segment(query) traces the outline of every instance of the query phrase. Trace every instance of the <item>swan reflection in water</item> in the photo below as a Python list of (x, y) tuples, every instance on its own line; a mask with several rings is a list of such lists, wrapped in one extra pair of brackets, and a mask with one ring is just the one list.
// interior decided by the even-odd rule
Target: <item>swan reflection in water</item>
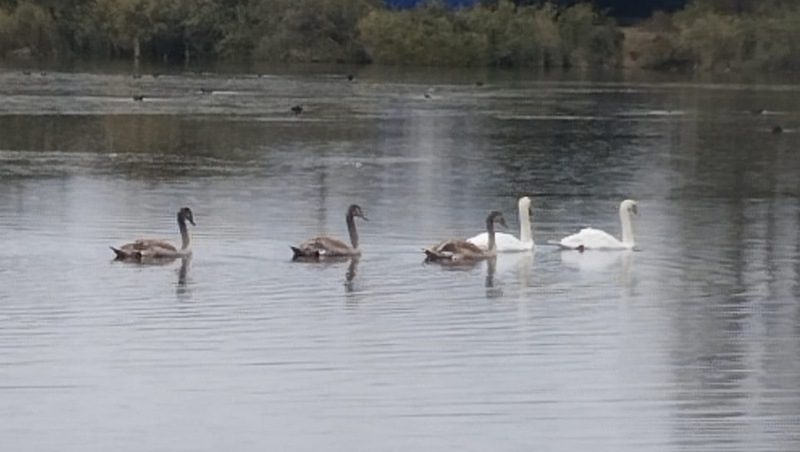
[(569, 268), (576, 270), (588, 277), (594, 277), (606, 279), (609, 271), (618, 270), (618, 282), (624, 286), (630, 286), (634, 283), (631, 277), (631, 271), (633, 264), (634, 254), (637, 252), (633, 250), (621, 250), (623, 251), (611, 252), (604, 251), (598, 252), (593, 252), (589, 251), (581, 253), (571, 252), (561, 252), (561, 260), (562, 264)]
[(487, 269), (486, 288), (495, 287), (495, 293), (490, 294), (487, 290), (487, 297), (492, 298), (496, 298), (502, 295), (502, 286), (504, 282), (516, 279), (516, 283), (521, 288), (530, 287), (531, 283), (531, 276), (535, 253), (533, 250), (511, 254), (499, 255), (496, 259), (487, 260)]
[(126, 264), (141, 268), (146, 267), (164, 267), (174, 263), (176, 260), (180, 260), (181, 264), (176, 271), (177, 275), (176, 294), (181, 298), (190, 295), (188, 274), (191, 266), (192, 253), (181, 257), (174, 256), (170, 257), (153, 257), (143, 256), (136, 259), (124, 259), (126, 260), (115, 259), (111, 262), (123, 262)]
[(190, 295), (189, 287), (187, 282), (187, 278), (190, 266), (193, 257), (189, 255), (181, 258), (181, 264), (177, 272), (178, 276), (178, 279), (176, 287), (176, 294), (180, 297), (185, 297)]
[(360, 256), (353, 256), (350, 260), (347, 270), (345, 274), (345, 280), (344, 284), (346, 293), (353, 293), (356, 289), (354, 282), (357, 275), (358, 267), (360, 260)]
[(301, 263), (313, 266), (322, 270), (332, 267), (340, 267), (342, 263), (349, 262), (345, 272), (344, 284), (346, 292), (352, 292), (356, 290), (356, 281), (361, 255), (354, 255), (352, 256), (327, 256), (321, 259), (317, 257), (312, 257), (306, 258), (294, 256), (291, 261), (294, 263)]
[(486, 260), (486, 269), (485, 286), (487, 299), (492, 299), (501, 298), (503, 295), (502, 285), (496, 286), (495, 276), (497, 268), (497, 257), (495, 256)]
[(495, 277), (497, 272), (497, 265), (498, 259), (496, 255), (479, 260), (451, 261), (431, 261), (427, 258), (423, 261), (423, 265), (429, 265), (435, 262), (443, 271), (452, 272), (473, 272), (477, 267), (485, 265), (485, 269), (484, 286), (486, 290), (486, 297), (490, 299), (501, 298), (503, 295), (502, 285), (498, 283)]

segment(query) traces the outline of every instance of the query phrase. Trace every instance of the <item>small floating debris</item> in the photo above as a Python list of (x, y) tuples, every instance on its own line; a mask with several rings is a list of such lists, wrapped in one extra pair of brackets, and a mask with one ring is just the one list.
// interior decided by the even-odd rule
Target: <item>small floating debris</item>
[(484, 86), (484, 82), (479, 80), (475, 82), (475, 86), (480, 87)]
[(132, 74), (132, 78), (134, 79), (138, 79), (142, 78), (142, 75), (140, 74)]
[(199, 91), (200, 93), (201, 94), (208, 95), (213, 93), (213, 89), (204, 87), (201, 87)]
[(750, 110), (750, 113), (755, 116), (761, 115), (765, 113), (766, 110), (762, 108), (757, 108), (759, 109), (754, 109)]
[(782, 127), (780, 125), (776, 125), (772, 127), (771, 132), (773, 134), (780, 134), (784, 131)]
[(22, 71), (22, 74), (27, 76), (31, 75), (31, 71)]
[(348, 74), (347, 76), (347, 80), (349, 81), (353, 81), (355, 77), (354, 76), (353, 74)]
[(132, 98), (135, 101), (139, 102), (143, 101), (145, 96), (143, 95), (133, 95)]
[(303, 107), (300, 105), (296, 105), (292, 107), (291, 107), (290, 111), (296, 115), (300, 115), (303, 111)]

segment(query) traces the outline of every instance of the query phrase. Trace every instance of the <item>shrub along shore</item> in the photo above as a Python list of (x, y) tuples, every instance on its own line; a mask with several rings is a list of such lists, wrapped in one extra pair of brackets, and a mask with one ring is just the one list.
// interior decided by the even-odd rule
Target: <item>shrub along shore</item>
[(381, 0), (0, 0), (0, 58), (66, 58), (83, 57), (122, 58), (187, 62), (200, 58), (250, 60), (285, 62), (371, 63), (409, 65), (532, 67), (541, 68), (634, 66), (655, 69), (733, 70), (761, 69), (794, 70), (800, 66), (800, 2), (765, 0), (743, 10), (740, 4), (724, 0), (694, 0), (684, 9), (670, 15), (660, 13), (632, 27), (621, 28), (609, 17), (586, 2), (563, 8), (544, 2), (483, 1), (473, 8), (449, 9), (436, 0), (411, 10), (389, 10)]

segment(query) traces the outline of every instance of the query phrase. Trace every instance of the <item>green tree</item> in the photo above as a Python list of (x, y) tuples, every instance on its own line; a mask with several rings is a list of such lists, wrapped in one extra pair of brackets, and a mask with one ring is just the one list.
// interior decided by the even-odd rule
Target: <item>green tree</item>
[(358, 21), (379, 5), (378, 0), (262, 0), (255, 5), (258, 16), (263, 19), (257, 26), (257, 43), (254, 49), (255, 56), (261, 59), (281, 61), (364, 61), (366, 56), (358, 38)]
[(12, 16), (9, 24), (12, 44), (18, 47), (25, 47), (29, 49), (36, 55), (52, 55), (57, 49), (58, 39), (56, 25), (53, 18), (47, 10), (29, 1), (25, 1), (18, 4)]

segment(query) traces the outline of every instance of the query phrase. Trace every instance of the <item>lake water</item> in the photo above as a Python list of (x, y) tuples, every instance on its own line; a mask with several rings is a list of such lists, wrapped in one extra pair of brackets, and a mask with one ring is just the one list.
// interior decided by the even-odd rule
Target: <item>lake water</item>
[[(528, 78), (518, 74), (360, 70), (351, 83), (342, 70), (274, 71), (268, 74), (168, 72), (156, 78), (112, 70), (33, 71), (5, 68), (0, 75), (0, 441), (9, 451), (261, 451), (265, 450), (324, 451), (706, 451), (800, 450), (800, 83), (747, 84), (649, 80), (645, 76), (590, 81)], [(495, 264), (455, 270), (423, 264), (422, 248), (444, 238), (477, 234), (489, 210), (503, 210), (511, 232), (518, 234), (516, 198), (531, 196), (536, 252), (500, 256)], [(159, 267), (114, 263), (108, 246), (151, 235), (179, 242), (174, 213), (184, 204), (194, 209), (194, 258)], [(350, 203), (360, 204), (371, 221), (358, 223), (364, 255), (358, 262), (292, 263), (289, 245), (323, 232), (346, 238), (344, 212)], [(638, 198), (637, 252), (562, 252), (548, 244), (589, 224), (619, 235), (618, 202)]]

